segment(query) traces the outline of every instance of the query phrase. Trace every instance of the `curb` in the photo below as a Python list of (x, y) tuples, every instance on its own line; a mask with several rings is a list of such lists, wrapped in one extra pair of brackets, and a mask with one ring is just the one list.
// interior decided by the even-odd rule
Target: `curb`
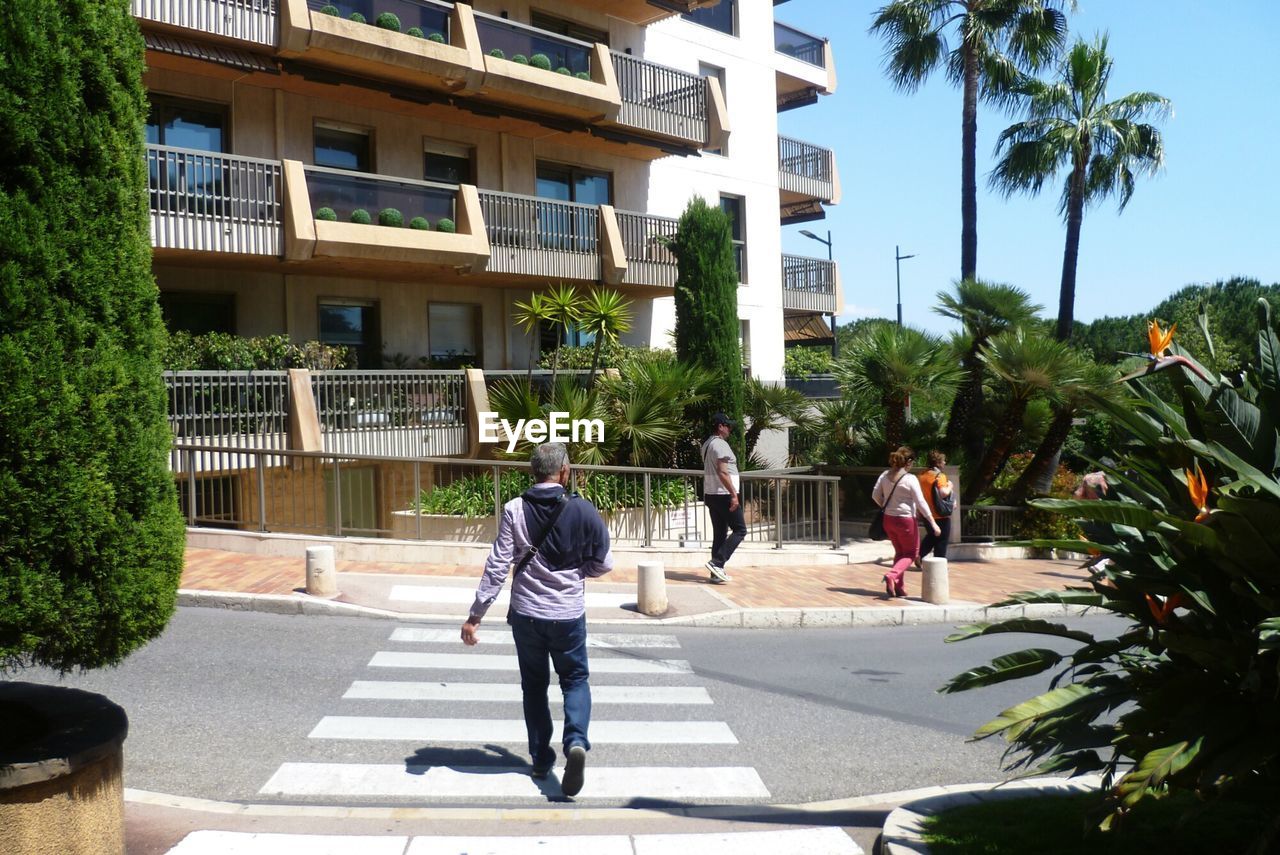
[[(718, 611), (668, 618), (588, 618), (588, 624), (599, 626), (674, 626), (761, 629), (838, 628), (984, 622), (1021, 617), (1044, 618), (1087, 615), (1093, 611), (1091, 607), (1047, 604), (995, 607), (972, 604), (892, 607), (810, 608), (729, 608)], [(429, 621), (459, 621), (464, 617), (456, 613), (445, 614), (405, 612), (322, 599), (303, 594), (258, 594), (179, 589), (177, 596), (177, 606), (215, 608), (276, 614), (350, 616), (414, 622)]]
[(930, 850), (923, 837), (923, 819), (952, 808), (979, 803), (1053, 793), (1059, 794), (1096, 791), (1101, 785), (1101, 776), (1088, 775), (1075, 778), (1035, 778), (996, 784), (955, 785), (935, 788), (939, 793), (910, 801), (891, 811), (884, 823), (878, 851), (883, 855), (928, 855)]

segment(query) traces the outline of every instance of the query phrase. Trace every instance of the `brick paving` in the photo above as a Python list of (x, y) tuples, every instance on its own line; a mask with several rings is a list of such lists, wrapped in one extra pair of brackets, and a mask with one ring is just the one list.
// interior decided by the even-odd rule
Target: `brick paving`
[[(901, 606), (903, 600), (885, 600), (881, 578), (889, 564), (885, 562), (841, 565), (729, 568), (733, 582), (713, 587), (717, 595), (741, 608)], [(210, 549), (187, 549), (182, 589), (257, 594), (287, 594), (302, 590), (305, 583), (305, 560), (300, 557), (272, 557)], [(949, 581), (952, 603), (989, 604), (1017, 591), (1063, 587), (1083, 583), (1085, 578), (1078, 561), (1018, 559), (1000, 559), (987, 561), (952, 561), (949, 566)], [(365, 573), (444, 577), (479, 577), (480, 567), (465, 565), (337, 561), (337, 573)], [(708, 585), (705, 572), (675, 568), (667, 570), (668, 583), (675, 585)], [(910, 601), (919, 601), (921, 574), (910, 571), (905, 579)], [(605, 578), (611, 582), (634, 582), (637, 574), (633, 568), (619, 568)]]

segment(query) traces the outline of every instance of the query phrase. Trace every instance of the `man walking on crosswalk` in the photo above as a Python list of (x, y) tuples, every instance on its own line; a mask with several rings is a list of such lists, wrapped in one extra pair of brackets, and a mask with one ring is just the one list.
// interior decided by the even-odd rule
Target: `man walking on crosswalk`
[(547, 442), (534, 451), (531, 462), (535, 483), (527, 492), (505, 504), (496, 537), (467, 620), (461, 627), (461, 639), (469, 646), (477, 644), (477, 627), (503, 587), (509, 571), (513, 576), (508, 622), (514, 638), (520, 672), (524, 714), (535, 780), (548, 777), (557, 757), (550, 745), (553, 729), (548, 697), (550, 674), (548, 659), (556, 671), (564, 698), (563, 746), (566, 761), (560, 787), (566, 796), (576, 796), (583, 787), (591, 708), (585, 612), (584, 579), (606, 574), (614, 567), (608, 532), (596, 507), (590, 502), (568, 491), (571, 476), (566, 446)]

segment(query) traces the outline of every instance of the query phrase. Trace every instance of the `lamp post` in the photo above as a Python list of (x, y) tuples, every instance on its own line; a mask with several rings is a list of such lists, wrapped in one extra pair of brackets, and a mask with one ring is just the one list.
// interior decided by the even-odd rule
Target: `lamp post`
[(915, 257), (915, 254), (904, 255), (900, 254), (900, 248), (895, 244), (895, 262), (897, 289), (897, 323), (900, 328), (903, 324), (901, 293), (900, 266), (900, 261)]
[[(830, 229), (827, 232), (827, 237), (824, 239), (808, 230), (800, 230), (800, 234), (825, 245), (827, 250), (828, 260), (829, 262), (833, 261), (833, 243)], [(832, 338), (832, 346), (831, 351), (834, 360), (838, 355), (837, 326), (837, 318), (833, 311), (830, 322)]]

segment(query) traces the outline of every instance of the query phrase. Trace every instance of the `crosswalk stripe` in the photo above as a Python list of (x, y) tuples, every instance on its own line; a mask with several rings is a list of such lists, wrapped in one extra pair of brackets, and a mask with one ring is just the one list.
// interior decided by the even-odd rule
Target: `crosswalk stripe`
[[(521, 702), (522, 694), (519, 685), (508, 683), (461, 683), (382, 681), (355, 681), (343, 696), (344, 699), (412, 700), (433, 701), (486, 702)], [(593, 704), (640, 704), (703, 705), (714, 703), (704, 687), (592, 685), (591, 692)], [(552, 692), (550, 699), (553, 704), (561, 702), (560, 694)]]
[[(588, 635), (587, 644), (589, 648), (609, 649), (624, 648), (680, 648), (679, 640), (675, 636), (654, 634), (593, 633)], [(389, 640), (395, 642), (430, 643), (459, 643), (460, 638), (458, 629), (431, 629), (402, 627), (394, 630)], [(480, 645), (513, 645), (514, 641), (510, 632), (503, 630), (491, 630), (484, 628), (477, 634)]]
[[(635, 855), (672, 855), (695, 852), (699, 855), (862, 855), (863, 851), (841, 828), (806, 828), (802, 829), (749, 832), (668, 834), (637, 835), (633, 838)], [(474, 853), (478, 855), (486, 850), (416, 848), (411, 844), (408, 855), (442, 855), (446, 853)]]
[(631, 838), (624, 835), (575, 835), (571, 836), (531, 837), (418, 837), (410, 845), (406, 855), (585, 855), (634, 855)]
[(405, 836), (311, 835), (272, 833), (255, 833), (200, 830), (187, 835), (178, 845), (169, 850), (168, 855), (403, 855), (410, 839)]
[[(527, 768), (502, 769), (493, 767), (454, 768), (443, 766), (407, 766), (403, 764), (341, 764), (289, 762), (283, 764), (260, 791), (264, 795), (293, 796), (400, 796), (422, 798), (544, 798), (561, 795), (557, 776), (538, 783), (529, 776)], [(595, 767), (588, 765), (586, 783), (578, 799), (622, 799), (645, 798), (688, 799), (767, 798), (771, 795), (753, 767)]]
[[(471, 605), (475, 597), (475, 590), (471, 588), (444, 586), (410, 585), (392, 585), (389, 599), (395, 601)], [(636, 602), (636, 595), (632, 593), (585, 592), (585, 607), (590, 608), (616, 608)], [(508, 605), (510, 597), (509, 591), (502, 591), (493, 604), (496, 607)]]
[[(529, 737), (524, 720), (488, 719), (463, 719), (357, 716), (324, 716), (308, 736), (314, 739), (395, 740), (434, 743), (467, 742), (525, 743)], [(717, 721), (627, 721), (605, 720), (590, 723), (590, 740), (597, 744), (737, 744), (737, 740), (726, 723)]]
[[(368, 667), (423, 668), (516, 671), (518, 667), (517, 659), (513, 654), (443, 653), (421, 653), (380, 651), (372, 657)], [(686, 660), (652, 660), (596, 657), (590, 660), (589, 667), (592, 674), (692, 673), (692, 668)]]

